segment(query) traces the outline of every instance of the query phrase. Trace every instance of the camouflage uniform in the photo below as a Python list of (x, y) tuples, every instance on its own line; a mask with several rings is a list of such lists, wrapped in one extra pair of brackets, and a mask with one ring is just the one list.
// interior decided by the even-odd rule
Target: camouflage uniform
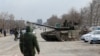
[(20, 36), (20, 49), (24, 56), (35, 56), (35, 47), (38, 53), (40, 52), (40, 51), (38, 43), (36, 37), (32, 32), (32, 29), (29, 27), (26, 28), (26, 33)]

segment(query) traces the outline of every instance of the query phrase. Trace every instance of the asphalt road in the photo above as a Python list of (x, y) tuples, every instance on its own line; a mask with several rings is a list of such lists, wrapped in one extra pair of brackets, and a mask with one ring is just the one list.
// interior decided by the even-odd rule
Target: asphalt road
[[(88, 43), (84, 43), (83, 41), (73, 41), (69, 42), (71, 41), (63, 42), (48, 42), (42, 39), (40, 35), (40, 31), (41, 32), (43, 31), (38, 29), (34, 31), (36, 31), (37, 40), (38, 39), (41, 51), (39, 55), (37, 53), (36, 56), (100, 56), (100, 44), (94, 44), (92, 45)], [(0, 56), (23, 56), (20, 51), (19, 46), (19, 41), (14, 41), (13, 38), (14, 40), (14, 36), (9, 36), (5, 37), (1, 37), (0, 40)]]

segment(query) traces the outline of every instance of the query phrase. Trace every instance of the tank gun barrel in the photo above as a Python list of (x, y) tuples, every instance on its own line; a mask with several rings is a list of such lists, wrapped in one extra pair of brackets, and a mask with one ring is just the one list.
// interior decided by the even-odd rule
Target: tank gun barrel
[(57, 30), (60, 30), (58, 31), (63, 30), (69, 30), (71, 28), (67, 27), (61, 27), (59, 28), (51, 26), (45, 25), (40, 24), (31, 22), (27, 22), (27, 24), (34, 24), (35, 25), (42, 26), (50, 28)]
[(40, 24), (31, 22), (27, 22), (28, 24), (32, 24), (40, 26), (42, 26), (50, 28), (55, 29), (55, 28), (51, 26), (45, 25)]

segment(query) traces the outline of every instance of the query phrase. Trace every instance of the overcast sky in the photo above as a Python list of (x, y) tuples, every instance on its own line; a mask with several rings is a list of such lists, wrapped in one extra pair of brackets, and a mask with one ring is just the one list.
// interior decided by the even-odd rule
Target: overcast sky
[(69, 12), (71, 8), (75, 8), (76, 10), (80, 10), (80, 8), (87, 6), (88, 6), (91, 1), (92, 0), (0, 0), (0, 12), (7, 12), (11, 14), (14, 14), (15, 15), (15, 19), (19, 19), (23, 18), (24, 20), (33, 21), (34, 22), (38, 20), (36, 19), (43, 19), (43, 21), (47, 21), (45, 20), (47, 19), (53, 15), (53, 14), (59, 16), (59, 17), (64, 14)]

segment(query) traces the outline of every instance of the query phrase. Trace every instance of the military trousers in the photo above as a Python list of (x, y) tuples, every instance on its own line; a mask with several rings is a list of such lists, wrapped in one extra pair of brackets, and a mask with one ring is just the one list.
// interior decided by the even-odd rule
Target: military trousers
[(26, 52), (28, 53), (24, 53), (24, 56), (35, 56), (35, 54), (30, 52)]

